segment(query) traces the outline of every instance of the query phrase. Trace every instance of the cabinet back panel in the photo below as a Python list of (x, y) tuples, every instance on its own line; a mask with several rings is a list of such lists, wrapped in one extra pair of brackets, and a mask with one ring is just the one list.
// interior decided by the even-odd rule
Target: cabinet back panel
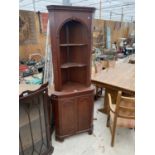
[(82, 84), (86, 84), (86, 75), (87, 77), (86, 71), (86, 67), (76, 67), (76, 70), (75, 68), (71, 68), (70, 71), (70, 80), (74, 82), (78, 82)]
[(74, 22), (70, 22), (69, 27), (69, 42), (72, 43), (82, 43), (80, 42), (84, 43), (87, 43), (87, 36), (86, 38), (87, 34), (87, 31), (85, 27), (85, 26), (78, 22), (72, 21)]
[(72, 68), (64, 69), (61, 70), (62, 78), (62, 85), (68, 82), (75, 82), (80, 83), (85, 85), (86, 81), (86, 75), (87, 77), (86, 72), (86, 67), (76, 67)]
[(68, 62), (67, 53), (67, 47), (60, 47), (60, 65), (61, 65)]
[(69, 58), (71, 62), (74, 62), (86, 64), (87, 60), (87, 53), (88, 49), (87, 51), (87, 46), (80, 46), (76, 47), (70, 47), (70, 54)]
[(84, 25), (77, 21), (73, 20), (72, 20), (68, 22), (63, 25), (60, 31), (60, 42), (61, 44), (70, 43), (87, 43), (88, 39), (87, 34), (87, 30), (85, 26), (86, 25)]
[(62, 82), (61, 80), (62, 84), (62, 85), (68, 81), (69, 79), (69, 74), (70, 76), (68, 69), (61, 69), (61, 76)]
[(60, 31), (60, 43), (62, 44), (63, 43), (67, 43), (67, 42), (66, 38), (67, 40), (66, 36), (67, 38), (66, 29), (66, 24), (63, 26), (62, 27)]
[[(88, 55), (87, 52), (88, 51), (87, 46), (73, 46), (73, 47), (60, 47), (60, 65), (61, 65), (68, 62), (79, 63), (81, 63), (86, 64), (87, 62)], [(68, 54), (67, 52), (67, 48), (68, 48)]]

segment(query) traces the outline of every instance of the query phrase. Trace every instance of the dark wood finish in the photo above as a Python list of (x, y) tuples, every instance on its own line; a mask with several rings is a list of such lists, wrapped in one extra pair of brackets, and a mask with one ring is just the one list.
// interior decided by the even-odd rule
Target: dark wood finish
[(55, 90), (52, 96), (52, 100), (54, 112), (54, 118), (56, 134), (56, 140), (63, 141), (67, 137), (78, 133), (85, 132), (89, 132), (91, 135), (93, 128), (92, 129), (93, 123), (93, 89), (90, 87), (91, 83), (90, 77), (91, 73), (91, 56), (92, 40), (91, 31), (92, 19), (92, 15), (96, 8), (65, 6), (55, 6), (47, 6), (48, 12), (49, 10), (50, 30), (51, 42), (54, 73), (54, 82)]
[(89, 131), (92, 131), (93, 121), (92, 123), (93, 117), (93, 108), (94, 110), (93, 105), (94, 105), (93, 102), (93, 91), (88, 91), (90, 92), (86, 92), (86, 95), (78, 97), (77, 100), (78, 110), (77, 108), (78, 116), (78, 131), (86, 130), (89, 129)]
[[(54, 72), (54, 79), (55, 89), (56, 91), (60, 91), (62, 90), (64, 85), (69, 82), (75, 82), (84, 85), (85, 87), (89, 87), (91, 83), (90, 78), (90, 72), (91, 68), (90, 63), (91, 56), (92, 40), (91, 32), (92, 18), (92, 14), (95, 10), (95, 8), (84, 7), (66, 6), (57, 6), (53, 5), (51, 6), (47, 6), (47, 8), (49, 12), (50, 28), (50, 32), (52, 48), (52, 53)], [(71, 63), (75, 65), (68, 65), (66, 64)], [(67, 70), (63, 70), (67, 68)]]
[(92, 88), (88, 88), (82, 90), (70, 93), (66, 92), (67, 93), (61, 92), (54, 92), (52, 96), (52, 101), (54, 110), (55, 126), (55, 132), (56, 140), (63, 141), (66, 137), (83, 132), (88, 132), (90, 135), (93, 131), (93, 114), (94, 104), (93, 97), (94, 89)]
[(65, 47), (70, 46), (84, 46), (88, 44), (60, 44), (60, 46), (67, 46)]
[(48, 84), (44, 84), (38, 89), (34, 91), (27, 90), (20, 94), (19, 99), (19, 139), (20, 143), (19, 152), (20, 155), (28, 154), (32, 154), (34, 153), (40, 155), (48, 155), (48, 154), (53, 152), (53, 147), (51, 146), (50, 137), (50, 125), (49, 120), (50, 122), (50, 116), (48, 111), (50, 107), (47, 87)]
[(108, 68), (99, 72), (94, 75), (92, 75), (91, 82), (97, 86), (100, 87), (105, 88), (104, 106), (103, 112), (107, 114), (108, 98), (107, 94), (110, 93), (111, 93), (113, 97), (112, 98), (115, 102), (117, 95), (117, 94), (119, 90), (126, 94), (126, 95), (130, 96), (134, 96), (135, 92), (135, 65), (133, 64), (123, 63), (119, 63), (121, 64), (116, 64), (112, 67), (108, 67)]

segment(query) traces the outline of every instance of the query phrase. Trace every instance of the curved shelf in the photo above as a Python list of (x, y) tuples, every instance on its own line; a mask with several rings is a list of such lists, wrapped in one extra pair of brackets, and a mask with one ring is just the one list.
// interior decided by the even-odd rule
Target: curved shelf
[(62, 92), (76, 92), (87, 88), (87, 86), (83, 84), (77, 82), (69, 81), (65, 83), (64, 83), (62, 87)]
[(60, 44), (61, 48), (62, 47), (75, 46), (84, 46), (88, 44), (78, 44), (74, 43), (70, 43), (68, 44)]
[(70, 63), (66, 63), (62, 65), (61, 64), (61, 68), (66, 69), (66, 68), (77, 67), (83, 67), (87, 65), (85, 64), (80, 63), (76, 63), (68, 62)]

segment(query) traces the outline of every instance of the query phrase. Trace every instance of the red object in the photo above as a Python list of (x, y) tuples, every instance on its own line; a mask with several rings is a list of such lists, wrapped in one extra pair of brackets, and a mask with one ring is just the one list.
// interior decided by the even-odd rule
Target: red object
[(42, 28), (42, 32), (45, 33), (47, 32), (47, 28), (48, 18), (48, 13), (41, 13), (41, 18)]
[(20, 65), (19, 67), (19, 71), (22, 72), (23, 72), (27, 70), (28, 70), (28, 66), (26, 65)]

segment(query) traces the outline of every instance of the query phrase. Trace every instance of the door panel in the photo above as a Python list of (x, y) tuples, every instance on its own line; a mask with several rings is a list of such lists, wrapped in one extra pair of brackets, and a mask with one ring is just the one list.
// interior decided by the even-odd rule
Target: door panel
[(62, 131), (63, 135), (71, 134), (76, 132), (77, 128), (77, 112), (76, 99), (69, 99), (65, 100), (62, 100), (60, 104), (61, 104), (61, 119)]
[(93, 106), (93, 100), (92, 95), (87, 95), (89, 96), (84, 96), (79, 98), (78, 101), (78, 130), (84, 130), (90, 128), (91, 126)]

